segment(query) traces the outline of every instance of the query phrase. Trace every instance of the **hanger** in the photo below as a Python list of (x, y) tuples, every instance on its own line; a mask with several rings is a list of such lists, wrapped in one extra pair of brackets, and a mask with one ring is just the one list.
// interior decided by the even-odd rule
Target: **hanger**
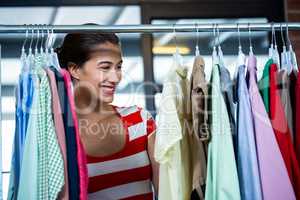
[(219, 64), (223, 67), (225, 67), (224, 60), (223, 52), (222, 51), (220, 41), (220, 37), (219, 26), (220, 25), (216, 24), (217, 32), (218, 46), (218, 52)]
[(218, 65), (219, 63), (218, 53), (216, 47), (216, 39), (215, 41), (216, 35), (216, 31), (215, 26), (217, 25), (213, 24), (212, 27), (213, 25), (213, 34), (214, 40), (213, 45), (212, 60), (213, 66)]
[(195, 23), (196, 35), (196, 40), (195, 55), (196, 57), (200, 55), (199, 46), (199, 36), (198, 23)]
[(288, 70), (286, 71), (290, 72), (290, 66), (288, 64), (287, 54), (286, 43), (284, 39), (282, 28), (282, 24), (280, 22), (280, 30), (281, 36), (283, 47), (283, 52), (281, 54), (281, 67), (279, 67), (283, 70)]
[(269, 59), (273, 59), (274, 49), (274, 25), (272, 21), (271, 23), (271, 43), (269, 49)]
[(250, 23), (248, 23), (248, 27), (249, 39), (249, 56), (253, 56), (254, 55), (253, 50), (252, 42), (251, 35), (251, 30)]
[(41, 25), (41, 37), (40, 52), (42, 54), (44, 54), (44, 49), (43, 46), (45, 45), (43, 45), (45, 37), (44, 31), (45, 27), (44, 25)]
[(22, 46), (21, 53), (21, 58), (25, 56), (26, 57), (25, 45), (27, 41), (28, 37), (28, 31), (29, 33), (28, 27), (25, 23), (24, 25), (26, 26), (26, 30), (25, 39)]
[(50, 53), (51, 63), (54, 67), (55, 68), (59, 71), (61, 70), (61, 67), (60, 67), (57, 53), (54, 51), (53, 46), (55, 42), (55, 37), (56, 37), (53, 30), (53, 26), (51, 27), (50, 40), (50, 45), (49, 43), (50, 47), (49, 45), (50, 49)]
[(26, 63), (27, 65), (26, 59), (27, 61), (27, 56), (25, 48), (26, 43), (28, 39), (28, 36), (29, 30), (28, 26), (24, 24), (26, 26), (26, 30), (25, 39), (22, 46), (20, 59), (21, 63), (21, 71), (23, 72), (28, 70)]
[(52, 62), (51, 53), (49, 47), (50, 29), (49, 31), (50, 27), (51, 26), (45, 25), (46, 33), (46, 39), (44, 43), (45, 54), (46, 60), (46, 65), (49, 66), (53, 66)]
[(180, 66), (183, 66), (183, 59), (181, 55), (180, 56), (180, 52), (177, 44), (176, 27), (175, 28), (176, 24), (173, 24), (173, 29), (174, 39), (173, 37), (176, 49), (174, 55), (175, 58), (178, 63), (179, 61)]
[(38, 49), (38, 45), (40, 37), (40, 32), (39, 27), (40, 26), (36, 25), (37, 33), (37, 40), (35, 46), (35, 51), (34, 49), (35, 55), (35, 56), (39, 55)]
[(31, 26), (31, 38), (30, 42), (29, 51), (28, 55), (32, 56), (32, 46), (34, 34), (34, 27), (31, 23), (29, 26)]
[[(246, 57), (242, 50), (241, 40), (240, 36), (240, 32), (239, 23), (237, 23), (237, 27), (238, 39), (238, 44), (239, 42), (238, 49), (238, 60), (236, 68), (235, 66), (234, 79), (236, 79), (238, 74), (238, 70), (239, 66), (244, 66), (246, 67), (245, 63), (246, 61)], [(245, 72), (245, 76), (247, 72), (247, 71), (246, 69)]]
[(299, 71), (298, 68), (297, 60), (296, 55), (293, 49), (292, 44), (289, 38), (288, 22), (287, 24), (286, 22), (286, 34), (289, 50), (287, 54), (288, 55), (288, 59), (290, 62), (292, 66), (291, 68), (297, 72)]
[(273, 24), (274, 43), (273, 54), (273, 62), (279, 66), (280, 68), (280, 58), (278, 49), (276, 39), (276, 32)]
[(29, 70), (31, 70), (35, 67), (34, 56), (32, 48), (32, 46), (34, 39), (34, 25), (30, 24), (29, 26), (30, 28), (28, 29), (31, 29), (31, 38), (29, 47), (28, 51), (28, 55), (26, 60), (27, 64), (28, 62)]
[(240, 32), (239, 25), (237, 22), (237, 26), (238, 40), (239, 44), (238, 49), (238, 66), (245, 65), (245, 54), (243, 52), (241, 43)]

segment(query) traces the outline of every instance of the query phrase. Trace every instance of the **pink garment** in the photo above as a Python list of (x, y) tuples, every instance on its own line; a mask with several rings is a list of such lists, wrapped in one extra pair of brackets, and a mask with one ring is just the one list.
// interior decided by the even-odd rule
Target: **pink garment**
[(63, 119), (62, 116), (62, 112), (58, 94), (58, 92), (55, 78), (55, 74), (50, 69), (46, 69), (47, 74), (49, 78), (50, 82), (52, 97), (52, 107), (54, 119), (55, 130), (63, 158), (64, 164), (64, 168), (65, 184), (58, 197), (59, 200), (69, 200), (69, 194), (68, 192), (69, 190), (67, 164), (67, 160), (66, 143)]
[(88, 177), (87, 168), (87, 164), (85, 152), (81, 141), (80, 136), (78, 124), (78, 121), (75, 109), (75, 104), (74, 97), (71, 90), (71, 78), (69, 72), (65, 69), (61, 69), (61, 71), (60, 71), (63, 76), (66, 88), (67, 88), (67, 93), (70, 101), (70, 105), (74, 122), (76, 136), (77, 150), (78, 167), (79, 171), (79, 180), (80, 196), (79, 194), (80, 200), (87, 200)]

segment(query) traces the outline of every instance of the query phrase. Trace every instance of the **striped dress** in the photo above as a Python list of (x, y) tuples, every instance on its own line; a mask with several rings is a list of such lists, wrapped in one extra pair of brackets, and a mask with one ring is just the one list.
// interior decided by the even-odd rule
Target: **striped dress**
[(94, 157), (87, 155), (88, 177), (89, 175), (88, 198), (90, 200), (137, 200), (153, 200), (153, 195), (151, 179), (152, 175), (152, 170), (147, 151), (147, 145), (148, 137), (155, 129), (155, 122), (149, 112), (136, 106), (124, 107), (114, 107), (122, 121), (126, 132), (126, 143), (124, 148), (120, 151), (111, 155), (103, 157)]

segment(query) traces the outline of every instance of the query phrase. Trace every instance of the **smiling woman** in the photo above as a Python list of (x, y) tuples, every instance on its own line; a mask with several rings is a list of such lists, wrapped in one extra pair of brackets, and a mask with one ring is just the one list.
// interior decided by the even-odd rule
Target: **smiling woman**
[(119, 42), (119, 38), (114, 34), (106, 34), (96, 33), (84, 34), (74, 33), (66, 35), (61, 47), (56, 50), (61, 67), (67, 69), (70, 73), (73, 81), (76, 110), (78, 118), (81, 141), (84, 147), (87, 157), (87, 164), (89, 180), (88, 193), (89, 199), (149, 199), (153, 199), (152, 183), (157, 189), (158, 177), (158, 164), (154, 161), (153, 154), (155, 135), (155, 122), (149, 112), (137, 106), (119, 107), (112, 105), (116, 88), (122, 78), (122, 54)]

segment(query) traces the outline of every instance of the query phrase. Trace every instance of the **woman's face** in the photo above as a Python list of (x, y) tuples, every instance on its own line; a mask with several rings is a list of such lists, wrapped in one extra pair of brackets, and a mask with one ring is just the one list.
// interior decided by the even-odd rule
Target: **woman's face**
[[(94, 99), (103, 103), (112, 103), (113, 99), (116, 88), (122, 77), (122, 73), (121, 69), (122, 65), (122, 58), (120, 46), (108, 42), (98, 45), (94, 52), (91, 56), (89, 60), (85, 62), (83, 66), (72, 72), (73, 77), (74, 75), (78, 77), (75, 77), (78, 80), (75, 89), (79, 89), (81, 95), (86, 95), (91, 97), (90, 101)], [(82, 96), (79, 97), (82, 98)]]

